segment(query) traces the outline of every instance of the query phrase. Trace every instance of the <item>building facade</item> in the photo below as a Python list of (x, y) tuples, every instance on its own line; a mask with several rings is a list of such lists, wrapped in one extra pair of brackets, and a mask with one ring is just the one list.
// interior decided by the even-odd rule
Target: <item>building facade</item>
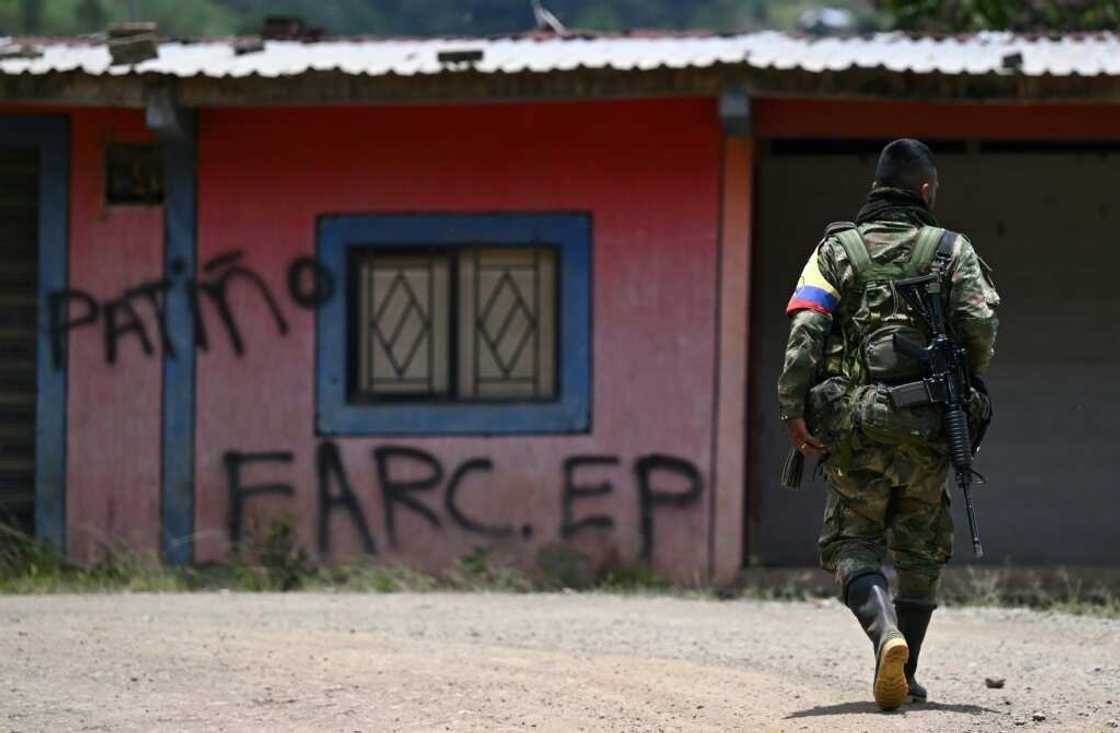
[[(813, 67), (815, 46), (765, 34), (729, 39), (472, 41), (483, 55), (462, 69), (457, 42), (269, 45), (254, 58), (221, 53), (220, 44), (166, 45), (158, 59), (121, 70), (87, 47), (78, 62), (47, 46), (38, 59), (1, 62), (0, 167), (5, 197), (7, 404), (4, 496), (8, 513), (79, 560), (93, 560), (106, 548), (158, 553), (173, 563), (223, 560), (235, 545), (281, 521), (291, 522), (302, 545), (329, 561), (371, 556), (438, 572), (479, 546), (526, 567), (543, 547), (560, 543), (585, 553), (599, 566), (645, 563), (681, 582), (730, 582), (745, 564), (810, 564), (821, 501), (818, 491), (782, 492), (774, 477), (784, 447), (771, 394), (785, 337), (781, 306), (825, 223), (851, 217), (867, 186), (877, 145), (902, 134), (931, 140), (941, 164), (945, 223), (969, 233), (994, 268), (1009, 309), (994, 378), (999, 408), (985, 460), (993, 486), (977, 500), (994, 561), (1114, 563), (1113, 523), (1092, 509), (1106, 502), (1112, 474), (1090, 452), (1116, 437), (1106, 374), (1117, 362), (1112, 344), (1068, 337), (1069, 326), (1114, 307), (1102, 278), (1114, 214), (1108, 184), (1116, 170), (1119, 121), (1112, 70), (1060, 80), (1026, 44), (1026, 70), (995, 69), (866, 71), (858, 55), (914, 53), (851, 40), (837, 47), (854, 56), (847, 71), (823, 73)], [(1023, 527), (1044, 526), (1029, 542)]]

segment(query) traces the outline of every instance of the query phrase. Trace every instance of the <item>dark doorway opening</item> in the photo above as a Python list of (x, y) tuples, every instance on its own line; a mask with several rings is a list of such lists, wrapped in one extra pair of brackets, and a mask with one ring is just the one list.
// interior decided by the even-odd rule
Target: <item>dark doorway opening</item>
[[(1120, 307), (1113, 282), (1120, 267), (1120, 207), (1113, 186), (1120, 172), (1120, 151), (1114, 143), (932, 141), (942, 183), (936, 213), (943, 226), (965, 233), (993, 269), (1002, 300), (999, 343), (989, 380), (996, 403), (995, 421), (977, 466), (991, 482), (974, 492), (987, 554), (984, 563), (1112, 565), (1120, 559), (1115, 540), (1116, 443), (1120, 438), (1120, 383), (1111, 377), (1120, 369), (1120, 342), (1113, 336)], [(800, 271), (828, 222), (853, 218), (871, 182), (880, 141), (791, 141), (759, 141), (753, 245), (749, 401), (748, 513), (749, 557), (762, 565), (814, 566), (823, 502), (823, 485), (806, 481), (799, 493), (782, 490), (777, 483), (777, 469), (787, 450), (776, 408), (775, 384), (782, 362), (789, 325), (783, 310)], [(954, 501), (958, 562), (971, 561), (958, 502)]]
[(31, 534), (34, 526), (35, 493), (36, 379), (38, 250), (39, 164), (37, 147), (0, 147), (0, 521)]

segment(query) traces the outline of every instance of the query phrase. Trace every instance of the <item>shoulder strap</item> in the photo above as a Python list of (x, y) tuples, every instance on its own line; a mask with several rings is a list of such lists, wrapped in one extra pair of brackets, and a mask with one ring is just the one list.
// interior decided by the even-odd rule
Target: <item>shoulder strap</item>
[[(928, 272), (933, 262), (934, 257), (939, 251), (946, 236), (952, 234), (947, 230), (932, 226), (926, 226), (921, 229), (906, 270), (910, 276), (920, 275)], [(952, 243), (950, 239), (950, 252)]]
[(952, 286), (951, 280), (949, 274), (952, 256), (953, 248), (959, 235), (946, 229), (940, 237), (935, 257), (936, 263), (936, 270), (938, 277), (942, 284), (943, 292), (947, 295)]
[(953, 248), (958, 237), (956, 233), (945, 229), (941, 235), (936, 253), (936, 257), (943, 267), (943, 269), (947, 269), (951, 260)]
[(862, 274), (871, 266), (871, 259), (866, 246), (858, 230), (853, 227), (839, 232), (835, 234), (836, 239), (840, 242), (857, 277), (862, 279)]

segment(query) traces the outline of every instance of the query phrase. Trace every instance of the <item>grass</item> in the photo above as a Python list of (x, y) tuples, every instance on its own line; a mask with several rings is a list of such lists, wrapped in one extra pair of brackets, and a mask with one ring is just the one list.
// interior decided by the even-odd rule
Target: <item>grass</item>
[(967, 606), (993, 606), (1057, 611), (1078, 615), (1087, 615), (1120, 618), (1120, 574), (1103, 569), (1075, 571), (1065, 567), (1043, 568), (989, 567), (980, 568), (967, 566), (945, 574), (941, 595), (948, 605)]
[[(448, 591), (481, 592), (528, 592), (569, 590), (627, 594), (664, 594), (725, 599), (801, 600), (836, 596), (831, 580), (821, 571), (807, 569), (771, 570), (761, 568), (747, 570), (736, 587), (719, 589), (674, 585), (645, 565), (615, 566), (595, 570), (589, 557), (564, 545), (547, 545), (538, 552), (533, 570), (524, 571), (498, 557), (492, 549), (480, 547), (466, 554), (450, 569), (438, 575), (421, 573), (403, 566), (372, 561), (344, 564), (320, 565), (298, 545), (290, 520), (279, 520), (263, 531), (249, 532), (253, 539), (237, 549), (227, 563), (175, 567), (164, 564), (154, 555), (104, 551), (97, 563), (82, 565), (69, 562), (50, 546), (0, 523), (0, 594), (49, 593), (236, 591), (242, 592), (321, 591), (375, 593)], [(978, 568), (949, 568), (943, 576), (942, 603), (948, 606), (987, 606), (1029, 608), (1120, 619), (1120, 573), (1107, 569), (1094, 573), (1067, 569)]]
[[(1114, 618), (1120, 618), (1120, 570), (1112, 568), (1022, 567), (1008, 566), (1000, 567), (950, 566), (943, 571), (939, 602), (946, 607), (984, 607), (1021, 608)], [(733, 595), (763, 600), (804, 600), (839, 597), (830, 576), (816, 569), (770, 569), (758, 568), (747, 570)]]
[(327, 590), (361, 592), (418, 592), (441, 590), (528, 592), (539, 588), (529, 575), (493, 562), (489, 551), (481, 548), (463, 557), (455, 567), (439, 577), (420, 573), (399, 565), (366, 562), (362, 563), (319, 565), (296, 542), (290, 521), (276, 522), (243, 546), (236, 548), (228, 562), (178, 567), (164, 564), (155, 555), (117, 552), (106, 549), (92, 565), (68, 562), (54, 548), (0, 523), (0, 593), (177, 592), (216, 590), (267, 592), (306, 590)]
[[(234, 550), (228, 562), (178, 567), (163, 564), (156, 555), (118, 552), (105, 548), (96, 562), (87, 565), (69, 562), (51, 546), (0, 523), (0, 594), (37, 593), (141, 592), (176, 592), (218, 590), (260, 592), (329, 590), (347, 592), (403, 592), (458, 591), (527, 592), (568, 588), (564, 578), (553, 577), (546, 571), (527, 573), (497, 559), (491, 549), (479, 547), (462, 557), (453, 567), (439, 575), (424, 574), (400, 565), (370, 561), (345, 564), (319, 564), (297, 543), (290, 519), (277, 520), (262, 531), (253, 527), (251, 540)], [(609, 577), (610, 589), (622, 591), (640, 585), (669, 587), (649, 570), (635, 569), (624, 576), (621, 571)]]
[(154, 559), (131, 553), (106, 552), (97, 563), (87, 566), (79, 566), (68, 562), (53, 548), (3, 524), (0, 524), (0, 593), (33, 593), (122, 591), (137, 590), (166, 591), (187, 590), (186, 574), (163, 566)]

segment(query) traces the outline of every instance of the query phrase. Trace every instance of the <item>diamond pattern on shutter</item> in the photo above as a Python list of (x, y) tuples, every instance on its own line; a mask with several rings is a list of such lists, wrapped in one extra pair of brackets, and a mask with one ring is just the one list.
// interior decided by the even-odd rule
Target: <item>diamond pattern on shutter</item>
[(459, 347), (459, 386), (462, 399), (551, 399), (556, 393), (556, 273), (555, 253), (549, 248), (519, 248), (515, 249), (477, 249), (464, 252), (459, 263), (460, 342)]
[(449, 385), (448, 352), (448, 299), (449, 265), (447, 256), (377, 254), (364, 259), (361, 268), (361, 294), (359, 388), (375, 396), (423, 396), (434, 397), (446, 394)]

